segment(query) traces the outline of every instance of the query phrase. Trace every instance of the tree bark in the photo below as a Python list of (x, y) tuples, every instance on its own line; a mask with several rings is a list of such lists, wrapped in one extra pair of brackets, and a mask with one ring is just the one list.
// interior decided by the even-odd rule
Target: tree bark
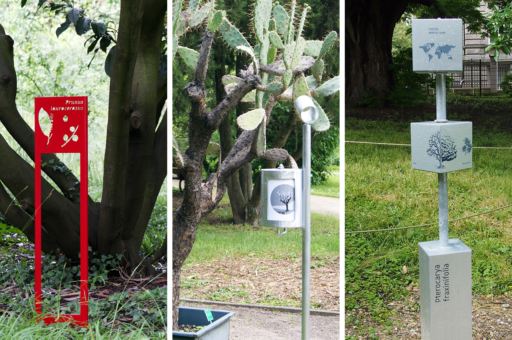
[[(205, 29), (203, 37), (194, 80), (184, 87), (191, 103), (191, 109), (189, 113), (189, 147), (183, 155), (185, 174), (185, 187), (183, 199), (181, 205), (176, 212), (173, 219), (173, 255), (172, 259), (173, 267), (173, 329), (177, 328), (179, 293), (179, 281), (181, 268), (185, 260), (189, 255), (195, 240), (197, 227), (202, 216), (209, 213), (220, 201), (226, 190), (227, 179), (255, 157), (251, 150), (252, 142), (256, 135), (254, 131), (245, 131), (237, 140), (220, 166), (218, 173), (212, 174), (206, 184), (202, 187), (202, 165), (211, 136), (246, 94), (262, 83), (259, 76), (249, 75), (227, 96), (211, 111), (207, 112), (205, 104), (206, 92), (204, 86), (211, 47), (213, 40), (213, 34)], [(218, 188), (214, 194), (214, 187)]]
[(100, 222), (98, 251), (99, 255), (108, 254), (117, 254), (122, 253), (122, 247), (121, 238), (125, 220), (125, 207), (127, 168), (129, 157), (128, 150), (130, 119), (135, 110), (132, 105), (132, 87), (134, 76), (134, 71), (138, 53), (143, 10), (143, 2), (139, 0), (132, 1), (122, 0), (119, 33), (111, 74), (109, 105), (109, 114), (107, 130), (107, 137), (104, 166), (103, 189), (100, 212)]
[(350, 0), (345, 3), (345, 35), (346, 105), (350, 107), (360, 106), (361, 101), (373, 99), (380, 106), (385, 106), (386, 97), (391, 91), (393, 84), (393, 74), (388, 68), (392, 60), (391, 52), (394, 27), (405, 11), (409, 3), (416, 3), (426, 5), (433, 5), (436, 0), (419, 0), (415, 1), (405, 0), (384, 1), (376, 0), (366, 0), (360, 1)]

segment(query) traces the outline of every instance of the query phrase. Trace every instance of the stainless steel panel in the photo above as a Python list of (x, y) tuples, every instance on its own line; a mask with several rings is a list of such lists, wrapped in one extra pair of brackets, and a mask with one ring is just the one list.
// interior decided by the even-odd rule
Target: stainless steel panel
[(441, 247), (439, 241), (419, 242), (421, 320), (422, 340), (468, 340), (472, 338), (471, 253), (471, 249), (465, 245), (458, 239), (450, 239), (447, 247)]

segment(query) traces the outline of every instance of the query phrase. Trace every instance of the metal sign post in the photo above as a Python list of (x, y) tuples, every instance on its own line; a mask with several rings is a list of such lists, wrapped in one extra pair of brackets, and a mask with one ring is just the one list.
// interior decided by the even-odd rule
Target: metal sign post
[(80, 159), (80, 232), (80, 314), (54, 316), (45, 314), (42, 318), (46, 324), (61, 322), (71, 322), (81, 326), (87, 326), (88, 320), (88, 181), (88, 125), (87, 118), (88, 106), (87, 97), (47, 97), (45, 98), (35, 98), (35, 202), (37, 208), (35, 215), (35, 308), (37, 314), (42, 314), (41, 273), (41, 171), (41, 153), (80, 153)]
[(411, 146), (412, 168), (432, 172), (438, 173), (439, 217), (439, 240), (419, 243), (421, 326), (422, 340), (447, 340), (458, 339), (463, 340), (472, 338), (471, 249), (457, 239), (449, 239), (448, 224), (448, 191), (447, 172), (472, 168), (472, 123), (448, 121), (446, 113), (446, 73), (462, 72), (462, 36), (463, 28), (461, 19), (416, 19), (412, 21), (413, 43), (413, 71), (420, 73), (436, 73), (436, 120), (432, 122), (411, 123)]
[(285, 169), (281, 166), (277, 169), (262, 169), (261, 174), (262, 182), (261, 225), (270, 227), (283, 228), (302, 228), (302, 340), (308, 340), (310, 331), (310, 253), (311, 233), (310, 204), (311, 180), (311, 125), (318, 119), (319, 113), (311, 98), (307, 96), (299, 96), (295, 102), (295, 107), (303, 122), (303, 163), (302, 170)]

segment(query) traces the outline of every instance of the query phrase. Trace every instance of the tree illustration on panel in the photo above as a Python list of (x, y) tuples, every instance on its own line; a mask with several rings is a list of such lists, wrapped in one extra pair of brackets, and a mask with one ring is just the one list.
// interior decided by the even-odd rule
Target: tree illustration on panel
[(279, 197), (280, 202), (284, 203), (286, 207), (285, 213), (288, 212), (288, 205), (292, 197), (292, 193), (290, 192), (282, 191), (278, 191), (277, 193)]
[(439, 169), (443, 168), (442, 162), (450, 161), (456, 158), (457, 152), (454, 140), (448, 135), (442, 135), (440, 131), (438, 131), (431, 135), (429, 142), (429, 149), (427, 149), (427, 154), (436, 158), (439, 162)]
[(472, 145), (470, 140), (468, 139), (470, 138), (465, 138), (464, 140), (464, 144), (465, 144), (462, 148), (462, 150), (465, 154), (470, 153), (472, 149)]

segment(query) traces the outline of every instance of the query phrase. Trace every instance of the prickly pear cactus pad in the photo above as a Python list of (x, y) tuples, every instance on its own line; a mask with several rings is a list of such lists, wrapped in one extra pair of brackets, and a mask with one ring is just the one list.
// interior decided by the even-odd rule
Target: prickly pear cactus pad
[[(260, 71), (273, 75), (280, 76), (284, 74), (287, 69), (282, 59), (275, 62), (268, 65), (263, 65), (260, 67)], [(302, 56), (296, 67), (294, 68), (292, 74), (296, 74), (304, 72), (313, 66), (315, 61), (314, 58), (307, 56)]]
[(278, 5), (274, 7), (273, 12), (273, 17), (276, 23), (276, 27), (279, 33), (283, 36), (287, 33), (288, 24), (289, 18), (288, 14), (285, 9), (280, 5)]
[(220, 28), (221, 33), (226, 42), (231, 48), (236, 49), (237, 46), (246, 46), (251, 48), (250, 44), (247, 41), (244, 36), (240, 33), (238, 29), (232, 25), (226, 18), (223, 18)]
[(224, 16), (222, 11), (217, 11), (213, 16), (213, 17), (208, 26), (208, 29), (212, 32), (216, 31), (220, 26), (222, 22)]
[(268, 32), (268, 28), (271, 15), (272, 7), (272, 0), (257, 0), (255, 4), (254, 15), (254, 27), (256, 34), (257, 38), (261, 43), (265, 38), (266, 32)]
[(318, 111), (319, 115), (318, 119), (312, 124), (312, 127), (315, 131), (320, 132), (327, 131), (330, 127), (330, 122), (327, 116), (322, 108), (314, 98), (312, 98), (313, 101)]
[(208, 3), (201, 7), (201, 9), (194, 13), (194, 14), (189, 20), (189, 24), (191, 28), (193, 28), (199, 25), (207, 18), (210, 13), (211, 9), (211, 3)]
[(323, 44), (323, 41), (315, 40), (310, 40), (305, 42), (304, 55), (315, 57), (318, 57), (320, 53), (321, 48)]
[(185, 63), (186, 65), (195, 70), (198, 61), (199, 55), (197, 51), (181, 46), (178, 47), (178, 52)]
[(238, 126), (244, 130), (248, 131), (253, 130), (260, 124), (262, 120), (265, 115), (265, 110), (261, 108), (253, 110), (252, 110), (242, 115), (237, 118), (237, 122)]
[(336, 93), (339, 91), (340, 83), (339, 76), (330, 79), (314, 90), (314, 94), (317, 96), (328, 96)]
[(337, 33), (333, 31), (331, 32), (330, 32), (324, 40), (318, 58), (323, 58), (323, 57), (332, 46), (335, 42), (337, 39)]

